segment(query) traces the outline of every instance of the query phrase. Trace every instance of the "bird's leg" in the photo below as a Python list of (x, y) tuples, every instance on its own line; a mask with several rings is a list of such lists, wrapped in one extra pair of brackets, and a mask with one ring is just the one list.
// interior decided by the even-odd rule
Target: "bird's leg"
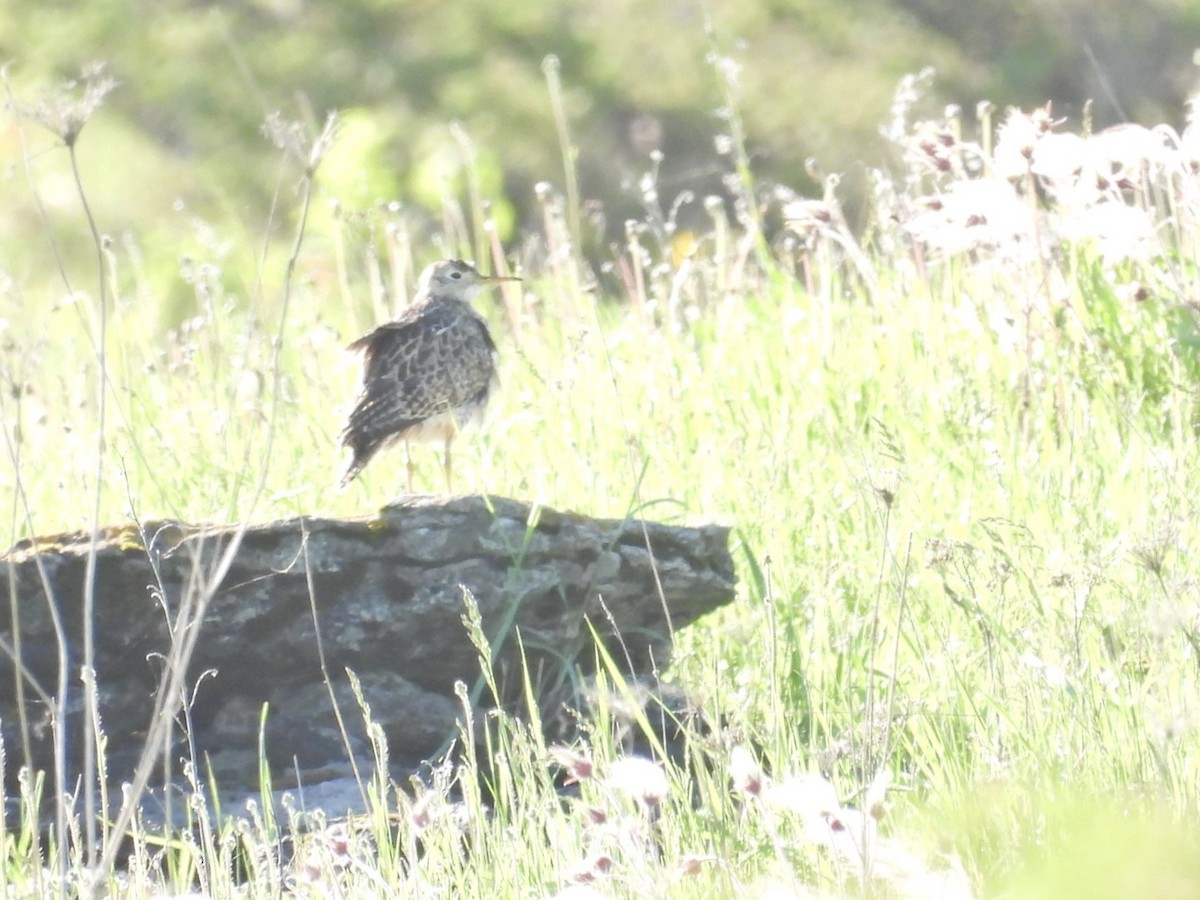
[(414, 466), (411, 455), (411, 441), (405, 440), (406, 467), (407, 475), (407, 487), (409, 495), (413, 493), (414, 477)]
[(448, 432), (445, 438), (444, 447), (444, 466), (445, 472), (447, 493), (452, 492), (452, 470), (451, 445), (453, 438), (453, 432)]

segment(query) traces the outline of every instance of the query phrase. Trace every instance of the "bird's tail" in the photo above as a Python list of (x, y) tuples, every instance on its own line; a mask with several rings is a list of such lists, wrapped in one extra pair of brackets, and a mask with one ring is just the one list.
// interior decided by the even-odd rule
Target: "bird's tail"
[(337, 491), (343, 491), (359, 475), (373, 456), (378, 447), (370, 442), (359, 438), (362, 437), (348, 430), (341, 435), (343, 445), (351, 451), (350, 458), (345, 466), (337, 484)]
[(366, 465), (366, 461), (355, 456), (348, 463), (338, 481), (336, 488), (338, 492), (344, 491), (349, 485), (361, 472)]

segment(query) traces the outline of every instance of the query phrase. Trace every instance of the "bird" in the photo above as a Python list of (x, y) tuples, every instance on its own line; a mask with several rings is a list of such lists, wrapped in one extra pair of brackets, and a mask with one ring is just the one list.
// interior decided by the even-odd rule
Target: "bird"
[(468, 302), (487, 286), (521, 280), (511, 276), (481, 275), (474, 266), (460, 259), (444, 259), (428, 265), (421, 274), (415, 299), (397, 318), (379, 326), (350, 344), (347, 349), (362, 356), (362, 379), (355, 404), (339, 437), (343, 447), (350, 449), (350, 457), (337, 486), (344, 490), (380, 450), (402, 440), (405, 444), (409, 494), (412, 490), (414, 468), (409, 445), (410, 441), (443, 441), (447, 492), (452, 488), (451, 444), (458, 430), (479, 420), (496, 385), (496, 346), (485, 321)]

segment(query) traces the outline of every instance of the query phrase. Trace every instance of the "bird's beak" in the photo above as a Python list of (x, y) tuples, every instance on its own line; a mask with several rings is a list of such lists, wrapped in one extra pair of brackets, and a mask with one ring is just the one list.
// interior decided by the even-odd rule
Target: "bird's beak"
[(513, 276), (501, 276), (491, 275), (489, 276), (480, 276), (479, 283), (486, 285), (510, 282), (518, 282), (523, 279)]

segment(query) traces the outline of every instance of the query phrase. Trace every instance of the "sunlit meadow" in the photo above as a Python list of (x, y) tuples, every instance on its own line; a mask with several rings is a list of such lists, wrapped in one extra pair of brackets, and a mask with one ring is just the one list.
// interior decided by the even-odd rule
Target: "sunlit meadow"
[[(403, 454), (383, 455), (348, 492), (336, 494), (337, 433), (357, 375), (343, 345), (402, 304), (423, 262), (460, 254), (526, 279), (480, 303), (501, 345), (501, 390), (485, 428), (458, 442), (455, 486), (594, 514), (734, 525), (740, 585), (737, 603), (678, 636), (676, 660), (663, 677), (682, 686), (705, 714), (682, 765), (625, 753), (602, 704), (575, 745), (551, 747), (519, 722), (498, 719), (488, 788), (469, 764), (418, 787), (375, 784), (372, 815), (346, 821), (252, 815), (160, 841), (140, 831), (106, 870), (91, 873), (77, 823), (65, 854), (38, 827), (32, 785), (0, 833), (0, 896), (29, 896), (98, 879), (120, 896), (715, 896), (1195, 896), (1200, 890), (1197, 830), (1200, 618), (1197, 604), (1196, 391), (1200, 354), (1200, 129), (1128, 126), (1095, 134), (1044, 109), (919, 117), (922, 76), (904, 81), (885, 131), (897, 149), (894, 169), (869, 173), (871, 204), (851, 228), (833, 175), (815, 199), (754, 181), (735, 117), (713, 153), (729, 173), (725, 195), (694, 199), (710, 224), (683, 229), (657, 196), (652, 159), (640, 185), (647, 216), (627, 225), (607, 259), (584, 261), (577, 252), (581, 213), (567, 173), (550, 173), (538, 192), (543, 225), (502, 248), (481, 196), (448, 194), (436, 228), (396, 203), (351, 210), (323, 191), (320, 166), (337, 136), (276, 122), (269, 130), (283, 170), (276, 208), (258, 231), (179, 213), (180, 252), (172, 272), (147, 267), (136, 234), (99, 235), (91, 268), (71, 256), (49, 290), (10, 271), (0, 286), (7, 546), (25, 536), (166, 517), (225, 522), (368, 513), (405, 488)], [(35, 194), (91, 152), (53, 108), (18, 108), (23, 148), (7, 161)], [(30, 231), (30, 245), (87, 229), (82, 177), (71, 209), (55, 204)], [(418, 489), (441, 489), (437, 451), (417, 448)]]

